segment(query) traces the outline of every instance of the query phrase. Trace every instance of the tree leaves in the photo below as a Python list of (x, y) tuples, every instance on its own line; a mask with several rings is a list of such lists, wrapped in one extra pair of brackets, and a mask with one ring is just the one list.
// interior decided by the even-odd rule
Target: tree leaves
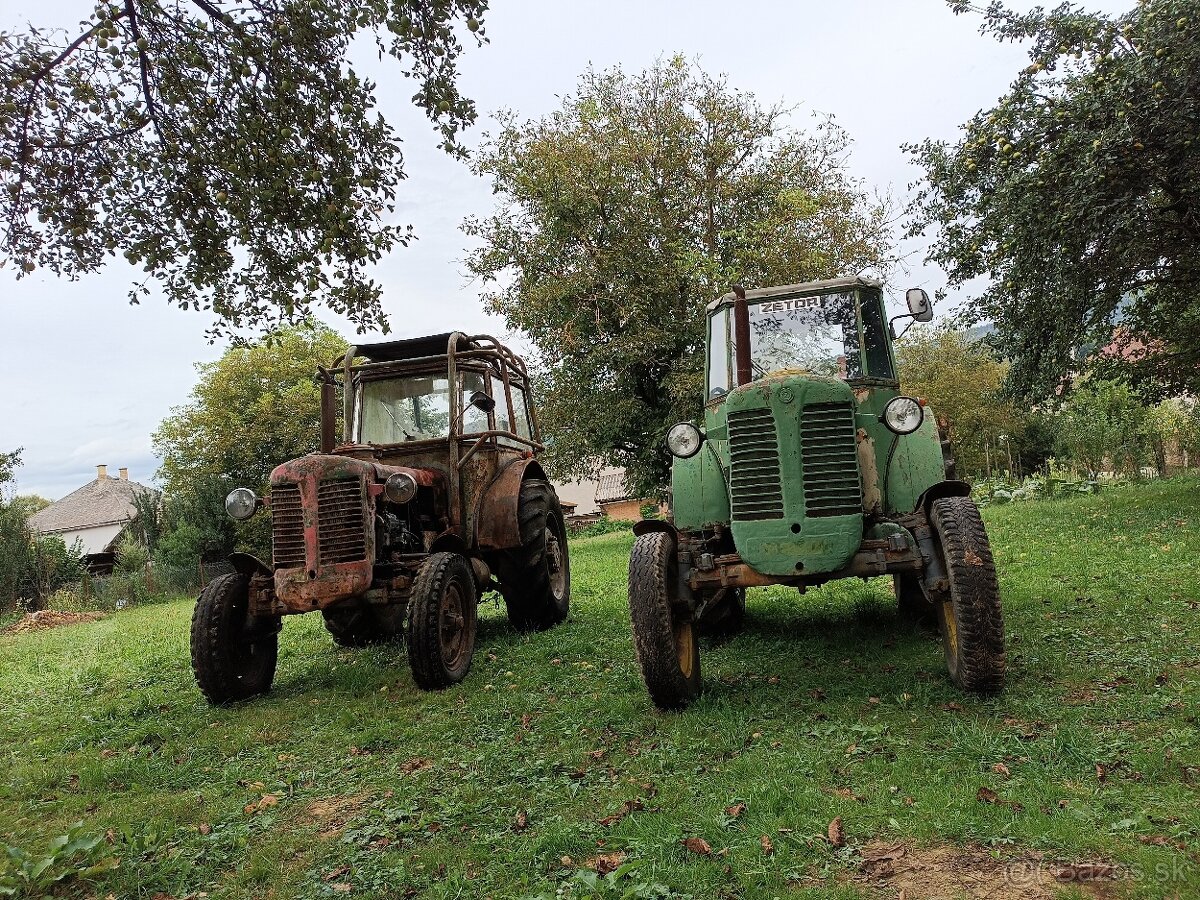
[(521, 121), (511, 113), (501, 117), (502, 129), (475, 158), (476, 172), (491, 179), (500, 204), (490, 217), (468, 219), (463, 229), (483, 245), (468, 258), (467, 269), (485, 283), (484, 303), (532, 341), (543, 376), (541, 419), (556, 441), (547, 461), (562, 476), (585, 474), (601, 462), (627, 467), (629, 488), (642, 496), (664, 486), (670, 461), (661, 439), (672, 422), (693, 418), (702, 399), (704, 305), (737, 281), (752, 286), (794, 282), (888, 267), (887, 205), (869, 200), (844, 166), (850, 139), (830, 120), (820, 120), (809, 134), (787, 128), (785, 108), (761, 106), (754, 98), (676, 57), (633, 76), (618, 69), (586, 72), (558, 110), (538, 120)]
[[(1200, 358), (1200, 311), (1195, 300), (1200, 274), (1200, 145), (1194, 127), (1200, 116), (1200, 85), (1193, 76), (1200, 62), (1200, 20), (1194, 0), (1150, 0), (1115, 18), (1086, 13), (1069, 4), (1019, 15), (996, 3), (982, 11), (981, 31), (1002, 40), (1028, 40), (1030, 63), (993, 108), (979, 111), (963, 127), (963, 137), (954, 144), (932, 141), (906, 147), (926, 173), (908, 229), (911, 236), (934, 230), (929, 259), (947, 270), (950, 286), (966, 286), (977, 277), (991, 278), (966, 315), (971, 320), (995, 319), (1014, 385), (1033, 397), (1050, 394), (1089, 344), (1109, 344), (1115, 324), (1122, 323), (1129, 334), (1161, 341), (1158, 351), (1138, 360), (1119, 354), (1110, 361), (1179, 386), (1195, 386)], [(955, 3), (956, 13), (972, 9), (966, 3)]]
[(222, 10), (207, 2), (165, 4), (154, 0), (130, 0), (121, 4), (100, 3), (75, 34), (35, 28), (0, 35), (0, 266), (11, 260), (18, 278), (41, 267), (72, 278), (99, 270), (118, 253), (147, 274), (129, 293), (136, 303), (155, 281), (170, 302), (183, 308), (212, 310), (218, 330), (297, 322), (318, 299), (364, 328), (387, 325), (379, 305), (379, 287), (365, 275), (369, 265), (412, 238), (411, 228), (389, 223), (403, 172), (399, 135), (376, 112), (376, 85), (357, 74), (347, 62), (352, 41), (364, 32), (418, 84), (412, 102), (427, 113), (448, 152), (463, 155), (455, 136), (475, 119), (474, 105), (458, 93), (456, 61), (463, 48), (455, 25), (465, 20), (475, 43), (484, 41), (479, 25), (487, 0), (358, 4), (343, 0), (268, 0)]

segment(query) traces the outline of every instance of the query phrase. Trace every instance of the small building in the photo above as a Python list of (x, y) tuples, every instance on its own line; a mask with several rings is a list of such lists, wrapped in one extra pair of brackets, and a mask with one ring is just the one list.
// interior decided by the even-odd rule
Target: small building
[(95, 574), (106, 574), (112, 571), (117, 545), (128, 526), (137, 516), (135, 497), (146, 494), (157, 494), (155, 490), (128, 479), (128, 468), (120, 468), (118, 478), (107, 475), (107, 465), (98, 465), (96, 478), (30, 517), (29, 524), (32, 530), (43, 535), (58, 535), (69, 548), (78, 540), (81, 544), (88, 569)]
[(626, 474), (624, 469), (605, 470), (600, 475), (595, 497), (598, 505), (604, 516), (615, 520), (636, 521), (642, 518), (641, 509), (646, 500), (630, 495), (626, 485)]

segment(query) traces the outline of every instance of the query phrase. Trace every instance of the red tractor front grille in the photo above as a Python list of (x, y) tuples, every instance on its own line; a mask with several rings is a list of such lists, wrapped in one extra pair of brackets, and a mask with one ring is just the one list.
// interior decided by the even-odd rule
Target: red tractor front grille
[(366, 556), (365, 501), (362, 482), (358, 478), (321, 481), (317, 495), (319, 557), (322, 565), (363, 560)]
[(273, 553), (274, 568), (299, 568), (305, 566), (305, 550), (303, 528), (303, 514), (299, 486), (295, 484), (280, 484), (272, 487), (270, 492), (272, 523)]

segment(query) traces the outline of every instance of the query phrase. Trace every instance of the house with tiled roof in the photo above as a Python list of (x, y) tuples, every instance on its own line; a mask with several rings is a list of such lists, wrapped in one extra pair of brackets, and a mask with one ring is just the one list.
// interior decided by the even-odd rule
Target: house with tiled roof
[(620, 468), (604, 468), (594, 477), (572, 482), (555, 482), (554, 486), (561, 501), (569, 501), (576, 504), (575, 515), (581, 525), (603, 516), (616, 520), (635, 521), (642, 519), (641, 510), (643, 506), (655, 502), (630, 495), (626, 485), (625, 469)]
[(89, 569), (95, 572), (111, 571), (116, 547), (122, 535), (137, 515), (135, 499), (138, 495), (158, 493), (152, 489), (129, 479), (127, 468), (120, 468), (118, 478), (108, 476), (106, 465), (98, 465), (96, 478), (30, 517), (29, 524), (32, 530), (43, 535), (58, 535), (69, 548), (79, 540)]

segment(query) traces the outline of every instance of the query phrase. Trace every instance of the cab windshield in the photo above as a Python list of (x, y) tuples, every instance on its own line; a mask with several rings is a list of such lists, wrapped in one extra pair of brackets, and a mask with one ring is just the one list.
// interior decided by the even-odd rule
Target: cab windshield
[[(785, 371), (835, 377), (847, 380), (869, 377), (893, 380), (894, 376), (879, 296), (875, 293), (850, 291), (749, 303), (748, 307), (753, 375), (755, 379)], [(733, 385), (734, 366), (732, 309), (727, 306), (716, 311), (710, 320), (708, 398), (713, 399), (725, 394)]]
[[(412, 376), (365, 381), (359, 389), (359, 425), (357, 439), (358, 443), (391, 444), (448, 437), (450, 430), (450, 384), (447, 376)], [(483, 378), (477, 374), (466, 372), (460, 376), (462, 394), (458, 406), (463, 411), (462, 434), (488, 431), (488, 415), (467, 401), (473, 391), (487, 392)]]
[(797, 370), (812, 374), (846, 379), (862, 377), (856, 312), (850, 293), (839, 293), (754, 303), (749, 306), (751, 356), (756, 378), (786, 370)]

